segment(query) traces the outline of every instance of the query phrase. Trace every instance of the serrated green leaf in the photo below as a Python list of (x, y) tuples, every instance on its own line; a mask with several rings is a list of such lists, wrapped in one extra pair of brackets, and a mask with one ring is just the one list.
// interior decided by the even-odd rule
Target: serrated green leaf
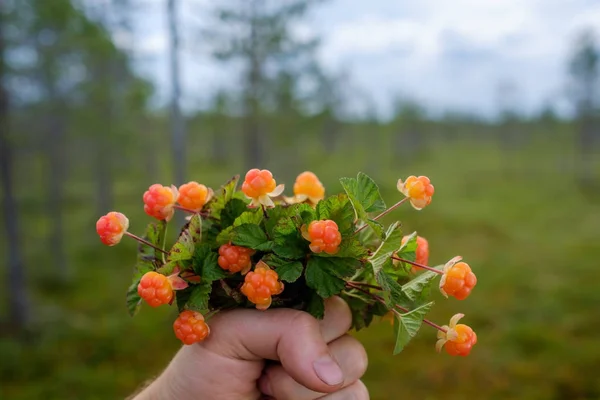
[(246, 223), (233, 228), (231, 242), (236, 245), (262, 251), (267, 251), (271, 249), (272, 245), (262, 228), (255, 224), (248, 224)]
[(138, 261), (135, 266), (134, 269), (133, 281), (139, 281), (144, 274), (151, 271), (155, 270), (157, 266), (156, 263), (151, 262), (147, 261)]
[[(376, 275), (376, 281), (382, 288), (385, 292), (387, 296), (384, 298), (389, 299), (388, 304), (389, 309), (393, 309), (394, 305), (399, 305), (404, 306), (408, 304), (409, 300), (403, 291), (402, 287), (396, 280), (393, 276), (386, 273), (387, 269), (385, 265)], [(391, 259), (387, 262), (391, 263)]]
[(262, 259), (265, 263), (276, 271), (279, 276), (280, 280), (291, 283), (296, 281), (301, 275), (303, 271), (303, 266), (301, 262), (297, 261), (291, 261), (282, 259), (273, 254), (269, 254)]
[(168, 261), (176, 261), (187, 260), (191, 259), (194, 251), (195, 245), (191, 235), (190, 234), (187, 229), (182, 232), (177, 241), (173, 246), (169, 252), (168, 257), (167, 256)]
[(338, 226), (338, 228), (343, 237), (354, 233), (354, 223), (356, 216), (354, 209), (348, 196), (344, 194), (331, 196), (321, 201), (317, 204), (316, 211), (316, 218), (319, 220), (329, 219), (334, 221)]
[(305, 274), (307, 285), (316, 290), (318, 294), (325, 298), (330, 297), (341, 292), (345, 286), (345, 281), (344, 279), (354, 274), (361, 264), (359, 260), (348, 258), (329, 258), (313, 256), (308, 261)]
[[(166, 229), (166, 221), (156, 221), (148, 224), (143, 238), (154, 245), (159, 248), (163, 248), (164, 244)], [(152, 262), (156, 259), (162, 259), (162, 253), (155, 249), (142, 243), (138, 243), (138, 256), (137, 258), (138, 262)]]
[(400, 353), (404, 348), (417, 333), (422, 325), (423, 320), (433, 305), (433, 301), (404, 314), (395, 314), (396, 322), (394, 326), (396, 335), (396, 342), (394, 350), (394, 355)]
[(215, 196), (208, 205), (212, 216), (216, 217), (220, 217), (221, 213), (225, 206), (234, 196), (239, 179), (239, 175), (236, 175), (222, 186)]
[(381, 269), (382, 270), (385, 263), (391, 259), (392, 254), (396, 252), (401, 247), (402, 233), (399, 222), (394, 222), (388, 229), (382, 242), (378, 248), (369, 259), (372, 266), (376, 277)]
[(202, 238), (202, 220), (200, 214), (194, 214), (191, 218), (188, 225), (187, 230), (193, 242), (193, 243), (197, 243), (201, 242)]
[(320, 257), (340, 257), (344, 258), (348, 257), (351, 258), (362, 259), (368, 255), (368, 251), (366, 247), (362, 245), (360, 241), (354, 236), (348, 236), (342, 240), (337, 253), (331, 255), (324, 253), (319, 254)]
[(127, 308), (129, 313), (132, 317), (136, 315), (140, 308), (141, 304), (141, 298), (138, 293), (138, 287), (140, 280), (138, 279), (132, 283), (129, 287), (127, 291), (126, 300)]
[(272, 247), (274, 253), (281, 257), (291, 259), (301, 259), (305, 257), (308, 251), (308, 243), (302, 236), (297, 221), (290, 217), (285, 216), (281, 218), (276, 225), (274, 225), (272, 230), (273, 248)]
[(371, 305), (369, 300), (361, 297), (361, 295), (353, 296), (355, 295), (346, 295), (341, 297), (346, 301), (351, 311), (352, 317), (352, 329), (358, 331), (368, 326), (372, 321), (373, 315), (370, 311)]
[(218, 254), (212, 251), (209, 245), (205, 244), (197, 246), (197, 247), (193, 256), (193, 268), (196, 275), (200, 276), (203, 282), (213, 282), (213, 281), (225, 278), (229, 275), (227, 271), (223, 270), (218, 264)]
[[(440, 275), (431, 271), (425, 271), (401, 287), (402, 291), (406, 297), (413, 301), (417, 301), (421, 296), (422, 292), (430, 287), (434, 279)], [(433, 268), (442, 271), (445, 265), (440, 265)]]
[(201, 312), (208, 309), (209, 296), (212, 290), (212, 284), (209, 282), (203, 282), (199, 284), (194, 286), (192, 290), (189, 298), (186, 304), (186, 308), (195, 311)]
[(216, 241), (219, 246), (225, 244), (230, 243), (233, 239), (233, 232), (234, 228), (244, 224), (252, 224), (259, 225), (263, 219), (263, 214), (259, 211), (256, 210), (252, 211), (246, 211), (241, 214), (234, 220), (232, 225), (226, 228), (217, 235)]
[(179, 265), (180, 261), (169, 261), (156, 270), (159, 273), (167, 276), (172, 274), (175, 268)]
[(416, 261), (416, 251), (418, 243), (417, 242), (417, 232), (412, 232), (408, 237), (405, 243), (401, 245), (397, 252), (398, 257), (406, 259), (410, 261)]
[(310, 314), (317, 319), (323, 319), (325, 311), (324, 299), (316, 293), (313, 293), (310, 298), (307, 307), (306, 311)]
[(248, 210), (247, 204), (242, 200), (234, 198), (227, 202), (224, 208), (221, 212), (221, 226), (226, 227), (232, 225), (237, 218), (241, 215)]
[(365, 174), (361, 172), (359, 172), (356, 179), (350, 178), (341, 178), (340, 181), (348, 196), (357, 200), (365, 212), (380, 212), (386, 210), (386, 206), (380, 193), (379, 188), (373, 180)]
[(178, 309), (180, 313), (184, 310), (194, 288), (194, 286), (189, 286), (188, 288), (181, 290), (179, 290), (175, 292), (176, 302)]

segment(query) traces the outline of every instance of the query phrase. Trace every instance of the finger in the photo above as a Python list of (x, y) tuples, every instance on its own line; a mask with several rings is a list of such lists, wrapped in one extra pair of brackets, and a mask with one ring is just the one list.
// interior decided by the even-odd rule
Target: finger
[(337, 392), (318, 398), (321, 400), (369, 400), (370, 398), (368, 390), (362, 381), (358, 380), (353, 384)]
[[(262, 393), (272, 396), (278, 400), (311, 400), (319, 398), (325, 395), (325, 393), (316, 392), (307, 388), (294, 380), (281, 365), (268, 366), (263, 375), (259, 381), (259, 387)], [(367, 355), (362, 345), (354, 338), (348, 335), (346, 335), (329, 344), (329, 349), (332, 356), (336, 359), (342, 370), (344, 375), (344, 380), (342, 387), (349, 386), (355, 383), (365, 373), (367, 366)]]
[(324, 318), (319, 322), (322, 335), (326, 343), (328, 343), (342, 336), (348, 332), (352, 323), (352, 315), (348, 304), (341, 298), (336, 295), (325, 300), (325, 307)]
[[(212, 352), (235, 359), (258, 361), (265, 359), (278, 360), (294, 380), (315, 391), (329, 393), (340, 387), (344, 379), (343, 371), (331, 356), (322, 335), (319, 322), (307, 313), (290, 309), (275, 309), (265, 311), (246, 310), (235, 310), (215, 316), (210, 322), (211, 335), (199, 345)], [(330, 308), (330, 317), (336, 318), (337, 308)]]

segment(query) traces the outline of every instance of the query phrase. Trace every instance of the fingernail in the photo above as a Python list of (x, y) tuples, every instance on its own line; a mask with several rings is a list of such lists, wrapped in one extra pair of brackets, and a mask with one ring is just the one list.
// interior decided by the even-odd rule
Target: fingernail
[(338, 364), (329, 356), (324, 356), (314, 362), (313, 365), (315, 372), (320, 379), (325, 383), (330, 386), (337, 386), (342, 383), (344, 378), (343, 373)]

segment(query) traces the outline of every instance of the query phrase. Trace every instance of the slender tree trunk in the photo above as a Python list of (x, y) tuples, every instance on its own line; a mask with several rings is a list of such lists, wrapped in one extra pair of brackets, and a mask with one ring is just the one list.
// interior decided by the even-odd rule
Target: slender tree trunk
[(176, 4), (176, 0), (167, 0), (168, 15), (170, 36), (170, 65), (172, 92), (170, 112), (171, 133), (172, 143), (174, 180), (174, 184), (179, 185), (185, 183), (186, 159), (186, 153), (185, 148), (186, 136), (185, 125), (181, 114), (180, 103), (181, 96), (180, 81), (179, 50), (178, 22)]
[[(9, 325), (19, 331), (25, 328), (30, 318), (30, 311), (27, 293), (25, 273), (19, 238), (19, 230), (18, 209), (13, 194), (14, 184), (12, 178), (12, 152), (8, 130), (9, 130), (9, 115), (8, 93), (4, 85), (6, 78), (6, 72), (4, 60), (4, 38), (2, 30), (0, 29), (0, 179), (3, 196), (2, 209), (4, 215), (7, 244), (6, 265), (7, 269), (5, 293), (7, 297)], [(0, 28), (2, 17), (0, 14)]]

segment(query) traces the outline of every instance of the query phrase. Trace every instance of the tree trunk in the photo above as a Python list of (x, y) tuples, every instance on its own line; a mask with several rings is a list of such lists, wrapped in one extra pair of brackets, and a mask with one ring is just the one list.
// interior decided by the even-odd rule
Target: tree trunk
[(179, 50), (178, 21), (176, 9), (176, 0), (168, 0), (167, 6), (169, 23), (170, 39), (171, 44), (170, 49), (170, 61), (172, 93), (171, 101), (170, 114), (172, 149), (173, 160), (174, 184), (179, 185), (185, 183), (186, 159), (185, 143), (186, 139), (185, 125), (181, 114), (180, 103), (181, 94), (180, 83)]
[(8, 130), (9, 126), (8, 116), (9, 110), (7, 91), (4, 86), (6, 72), (4, 60), (4, 40), (3, 33), (0, 28), (0, 178), (3, 195), (3, 210), (7, 243), (7, 260), (6, 290), (8, 309), (9, 325), (18, 331), (22, 330), (27, 324), (30, 318), (30, 312), (28, 300), (24, 267), (19, 238), (19, 230), (18, 209), (13, 194), (14, 184), (12, 178), (12, 152)]

